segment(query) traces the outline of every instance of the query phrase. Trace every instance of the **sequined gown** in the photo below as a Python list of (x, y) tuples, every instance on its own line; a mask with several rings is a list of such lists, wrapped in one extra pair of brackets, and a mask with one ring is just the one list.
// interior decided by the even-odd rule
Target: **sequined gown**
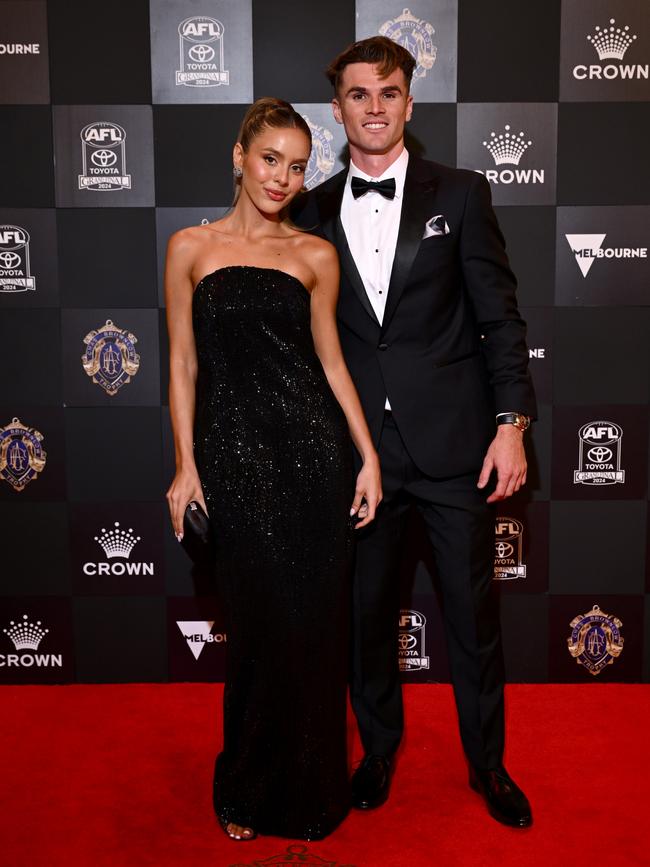
[(346, 692), (348, 665), (349, 560), (351, 537), (349, 513), (354, 488), (349, 437), (345, 416), (330, 389), (315, 351), (310, 328), (310, 296), (300, 280), (280, 270), (233, 265), (219, 269), (200, 280), (193, 297), (193, 323), (199, 364), (195, 421), (195, 456), (214, 535), (216, 550), (215, 574), (227, 628), (227, 667), (224, 697), (224, 744), (215, 766), (214, 804), (217, 815), (265, 834), (316, 840), (334, 830), (350, 808), (346, 748)]

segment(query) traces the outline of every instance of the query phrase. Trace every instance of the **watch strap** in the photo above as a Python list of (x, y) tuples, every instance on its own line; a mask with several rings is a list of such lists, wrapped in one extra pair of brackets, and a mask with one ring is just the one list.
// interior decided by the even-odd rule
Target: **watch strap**
[(507, 424), (511, 424), (521, 431), (524, 432), (530, 425), (530, 417), (514, 412), (505, 412), (497, 415), (496, 419), (497, 425)]

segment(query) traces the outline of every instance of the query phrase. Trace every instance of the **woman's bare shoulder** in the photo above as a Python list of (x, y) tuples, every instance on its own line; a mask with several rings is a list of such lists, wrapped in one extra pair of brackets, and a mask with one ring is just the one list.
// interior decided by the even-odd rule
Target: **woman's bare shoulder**
[(208, 241), (208, 236), (204, 225), (186, 227), (175, 232), (169, 237), (168, 244), (168, 250), (176, 252), (180, 254), (196, 250)]
[(300, 252), (306, 256), (312, 261), (316, 261), (321, 266), (339, 261), (336, 249), (332, 243), (321, 237), (306, 233), (300, 233), (300, 238), (298, 242)]

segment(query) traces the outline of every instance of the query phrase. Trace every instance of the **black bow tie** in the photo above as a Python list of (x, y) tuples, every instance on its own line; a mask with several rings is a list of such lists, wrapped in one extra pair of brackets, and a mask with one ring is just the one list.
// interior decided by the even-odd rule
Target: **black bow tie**
[(351, 180), (351, 190), (354, 198), (357, 199), (370, 191), (375, 191), (379, 193), (387, 199), (394, 199), (396, 190), (396, 183), (394, 177), (377, 182), (368, 181), (354, 175)]

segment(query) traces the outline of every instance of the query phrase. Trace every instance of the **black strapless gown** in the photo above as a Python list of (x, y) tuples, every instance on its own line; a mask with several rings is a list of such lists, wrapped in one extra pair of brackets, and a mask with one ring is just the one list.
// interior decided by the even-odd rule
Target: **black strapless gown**
[(265, 834), (315, 840), (329, 834), (347, 814), (350, 800), (346, 752), (346, 694), (348, 675), (349, 558), (352, 534), (349, 513), (354, 487), (350, 438), (345, 417), (330, 388), (314, 348), (310, 326), (310, 295), (299, 279), (276, 269), (229, 265), (205, 276), (196, 287), (193, 299), (193, 322), (199, 365), (195, 422), (195, 456), (215, 539), (217, 588), (225, 614), (227, 633), (227, 668), (224, 698), (224, 744), (215, 766), (214, 804), (217, 815)]

